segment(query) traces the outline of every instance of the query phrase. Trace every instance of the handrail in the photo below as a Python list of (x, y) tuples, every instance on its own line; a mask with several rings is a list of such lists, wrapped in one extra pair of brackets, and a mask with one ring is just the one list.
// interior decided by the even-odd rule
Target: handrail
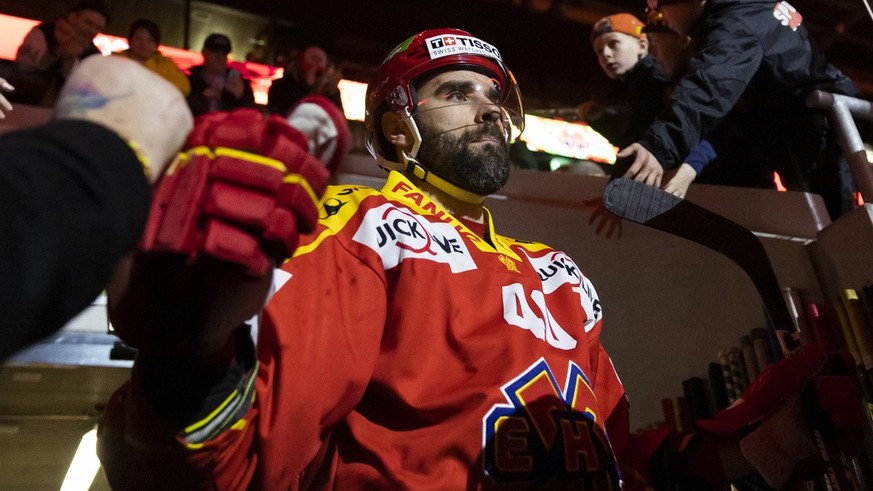
[(808, 95), (805, 101), (808, 107), (819, 109), (828, 110), (836, 130), (839, 142), (847, 159), (850, 168), (862, 197), (866, 203), (873, 203), (873, 170), (869, 161), (861, 138), (853, 117), (873, 121), (873, 102), (840, 94), (836, 94), (820, 90), (815, 90)]

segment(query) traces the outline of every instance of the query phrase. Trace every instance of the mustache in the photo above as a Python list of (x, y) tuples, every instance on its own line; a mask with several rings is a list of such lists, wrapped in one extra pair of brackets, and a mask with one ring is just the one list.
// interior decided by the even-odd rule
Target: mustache
[(488, 121), (480, 123), (476, 123), (445, 130), (434, 135), (438, 137), (447, 133), (451, 133), (456, 131), (463, 130), (461, 138), (469, 142), (473, 141), (478, 138), (484, 136), (492, 136), (503, 142), (508, 142), (508, 136), (507, 132), (494, 122)]
[(474, 139), (479, 137), (488, 136), (492, 136), (502, 141), (505, 141), (505, 133), (501, 127), (492, 122), (486, 122), (468, 130), (468, 131)]

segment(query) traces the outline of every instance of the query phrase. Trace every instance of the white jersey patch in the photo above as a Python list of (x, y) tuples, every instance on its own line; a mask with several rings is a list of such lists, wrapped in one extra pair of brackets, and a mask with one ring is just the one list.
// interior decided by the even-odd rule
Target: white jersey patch
[(455, 54), (466, 53), (494, 58), (498, 60), (502, 60), (500, 53), (495, 47), (481, 40), (474, 37), (459, 35), (443, 35), (427, 38), (425, 41), (431, 60)]
[(544, 256), (536, 258), (530, 257), (528, 258), (542, 281), (544, 293), (549, 294), (556, 290), (562, 285), (566, 283), (573, 285), (579, 285), (582, 281), (582, 276), (577, 266), (564, 252), (554, 251)]
[(397, 266), (402, 260), (411, 258), (428, 260), (450, 265), (453, 274), (474, 269), (476, 266), (460, 234), (452, 225), (445, 223), (432, 223), (404, 208), (400, 208), (389, 203), (370, 210), (366, 214), (353, 239), (378, 253), (386, 270)]
[(599, 299), (593, 286), (587, 278), (583, 277), (579, 269), (569, 256), (557, 250), (541, 257), (535, 258), (529, 256), (530, 261), (542, 281), (544, 294), (552, 293), (563, 284), (570, 284), (580, 297), (580, 304), (589, 317), (584, 326), (586, 332), (590, 331), (601, 317), (602, 313)]

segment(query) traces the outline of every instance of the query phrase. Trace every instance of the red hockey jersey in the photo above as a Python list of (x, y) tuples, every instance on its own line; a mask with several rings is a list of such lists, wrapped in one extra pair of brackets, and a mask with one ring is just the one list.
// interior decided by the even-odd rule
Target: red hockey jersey
[[(489, 215), (481, 238), (397, 173), (392, 171), (382, 191), (352, 185), (332, 186), (324, 197), (320, 224), (282, 269), (290, 276), (267, 303), (258, 337), (258, 366), (255, 399), (245, 419), (213, 440), (186, 450), (181, 441), (175, 459), (200, 476), (203, 489), (245, 489), (248, 481), (253, 489), (498, 489), (529, 488), (618, 489), (620, 477), (614, 457), (627, 438), (626, 394), (600, 341), (602, 309), (594, 287), (567, 255), (541, 244), (496, 235)], [(128, 432), (137, 415), (127, 414)]]

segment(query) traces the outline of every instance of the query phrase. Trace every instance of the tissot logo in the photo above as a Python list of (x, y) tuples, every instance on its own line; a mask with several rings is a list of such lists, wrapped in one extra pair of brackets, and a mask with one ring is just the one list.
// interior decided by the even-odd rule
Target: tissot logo
[(428, 49), (430, 57), (434, 59), (449, 55), (466, 53), (495, 58), (501, 60), (500, 52), (493, 46), (479, 39), (469, 36), (455, 35), (453, 36), (439, 36), (426, 39), (426, 45)]
[(449, 264), (453, 272), (467, 271), (476, 267), (462, 238), (457, 230), (448, 223), (433, 223), (405, 208), (401, 208), (391, 204), (386, 204), (368, 211), (360, 227), (354, 236), (354, 240), (371, 248), (379, 254), (386, 269), (396, 266), (403, 260), (412, 258), (429, 260)]
[(430, 45), (432, 49), (441, 48), (445, 46), (453, 46), (457, 44), (456, 38), (452, 36), (445, 36), (438, 38), (434, 38), (430, 41)]

